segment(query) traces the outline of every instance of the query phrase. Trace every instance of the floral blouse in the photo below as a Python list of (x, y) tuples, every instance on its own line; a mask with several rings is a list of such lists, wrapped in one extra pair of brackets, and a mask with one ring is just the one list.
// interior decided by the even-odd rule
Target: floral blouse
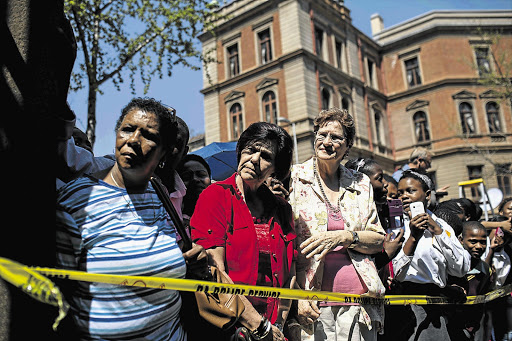
[[(298, 245), (314, 234), (327, 231), (327, 210), (318, 183), (315, 179), (313, 167), (313, 158), (304, 163), (293, 166), (291, 176), (292, 191), (289, 201), (293, 210)], [(380, 224), (369, 178), (365, 175), (340, 165), (340, 184), (339, 193), (341, 197), (341, 208), (346, 230), (361, 231), (373, 231), (384, 235), (385, 231)], [(385, 289), (378, 275), (372, 256), (360, 253), (348, 248), (348, 253), (356, 270), (368, 288), (367, 296), (379, 297), (384, 295)], [(308, 260), (299, 251), (297, 263), (297, 273), (305, 272), (305, 283), (299, 283), (307, 290), (321, 290), (324, 265), (323, 259), (312, 258)], [(371, 321), (378, 322), (383, 325), (384, 309), (383, 305), (361, 305), (361, 312), (359, 321), (365, 324), (371, 329)]]

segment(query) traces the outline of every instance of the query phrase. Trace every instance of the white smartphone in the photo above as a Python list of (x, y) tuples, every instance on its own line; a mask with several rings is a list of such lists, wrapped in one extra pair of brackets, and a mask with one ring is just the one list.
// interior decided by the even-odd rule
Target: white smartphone
[(423, 213), (425, 213), (424, 206), (422, 202), (412, 202), (409, 207), (411, 212), (411, 217), (413, 218), (417, 215)]

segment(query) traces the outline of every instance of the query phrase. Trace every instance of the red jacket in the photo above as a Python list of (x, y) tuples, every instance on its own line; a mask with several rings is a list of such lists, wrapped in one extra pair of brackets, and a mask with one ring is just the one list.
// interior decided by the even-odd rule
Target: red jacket
[[(257, 247), (257, 238), (252, 216), (235, 183), (236, 172), (230, 178), (213, 184), (203, 191), (199, 198), (190, 222), (192, 238), (196, 243), (207, 249), (214, 247), (225, 247), (225, 253), (226, 271), (235, 283), (255, 285), (257, 280), (258, 270), (259, 251)], [(295, 255), (293, 240), (296, 236), (294, 228), (291, 206), (283, 199), (272, 194), (263, 184), (261, 189), (266, 200), (274, 201), (270, 207), (275, 207), (270, 223), (271, 246), (272, 250), (271, 265), (274, 287), (282, 287), (288, 280), (293, 259)], [(277, 317), (278, 304), (269, 304), (274, 300), (268, 299), (269, 306), (273, 307), (270, 320), (273, 323)]]

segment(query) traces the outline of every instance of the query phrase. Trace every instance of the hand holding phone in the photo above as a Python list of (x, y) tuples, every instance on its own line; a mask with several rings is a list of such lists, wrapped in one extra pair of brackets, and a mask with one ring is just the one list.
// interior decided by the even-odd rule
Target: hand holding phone
[(417, 215), (420, 214), (425, 213), (424, 204), (421, 202), (414, 202), (409, 205), (410, 210), (411, 214), (411, 218), (413, 218)]

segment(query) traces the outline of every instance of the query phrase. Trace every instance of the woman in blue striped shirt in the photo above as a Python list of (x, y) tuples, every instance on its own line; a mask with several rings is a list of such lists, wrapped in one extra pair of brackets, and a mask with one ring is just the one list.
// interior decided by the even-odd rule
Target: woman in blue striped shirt
[[(125, 107), (116, 125), (115, 163), (112, 168), (71, 181), (57, 192), (57, 262), (61, 268), (108, 274), (185, 278), (186, 263), (176, 239), (176, 231), (149, 180), (156, 168), (163, 165), (174, 148), (177, 128), (174, 109), (166, 107), (156, 100), (135, 98)], [(83, 340), (187, 340), (179, 319), (181, 300), (179, 291), (96, 283), (74, 282), (72, 287), (68, 288), (66, 297), (70, 304), (74, 329)], [(202, 247), (196, 246), (184, 256), (191, 254), (204, 254)]]

